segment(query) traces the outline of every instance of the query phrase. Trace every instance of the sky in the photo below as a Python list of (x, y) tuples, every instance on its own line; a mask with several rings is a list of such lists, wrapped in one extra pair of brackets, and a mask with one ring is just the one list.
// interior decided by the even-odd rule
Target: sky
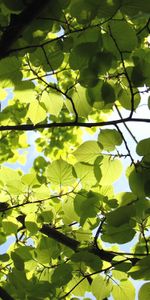
[[(28, 149), (27, 162), (24, 166), (18, 163), (9, 164), (5, 164), (11, 168), (20, 169), (24, 172), (28, 172), (34, 160), (40, 154), (36, 150), (34, 144), (37, 137), (39, 136), (38, 133), (32, 132), (28, 132), (28, 142), (30, 146)], [(150, 137), (150, 123), (138, 123), (128, 122), (127, 124), (131, 131), (136, 137), (138, 141), (145, 138)], [(136, 111), (136, 117), (140, 117), (149, 118), (150, 116), (150, 110), (147, 109), (148, 94), (141, 94), (141, 103), (139, 107)], [(123, 124), (120, 124), (119, 127), (125, 136), (127, 141), (133, 157), (137, 160), (140, 159), (135, 151), (136, 145), (135, 143), (125, 128)], [(114, 188), (116, 193), (123, 191), (130, 191), (127, 180), (125, 176), (125, 172), (120, 179), (114, 184)], [(15, 238), (11, 236), (8, 239), (6, 243), (0, 246), (0, 254), (5, 253), (9, 247), (15, 240)], [(12, 98), (12, 90), (8, 88), (8, 94), (6, 100), (1, 102), (1, 109), (7, 106), (9, 99)], [(95, 139), (97, 138), (99, 132), (99, 128), (94, 135), (87, 134), (87, 131), (84, 135), (84, 140)], [(129, 252), (129, 248), (133, 246), (133, 241), (124, 245), (120, 245), (122, 250)], [(136, 287), (136, 300), (137, 298), (138, 291), (143, 282), (143, 281), (133, 282)], [(125, 171), (126, 167), (130, 165), (130, 160), (131, 159), (127, 158), (122, 160)], [(114, 112), (111, 117), (111, 119), (118, 119), (118, 116), (117, 112)], [(97, 299), (87, 292), (85, 296), (93, 300)], [(121, 146), (121, 153), (126, 153), (126, 150), (124, 146)], [(127, 111), (122, 109), (122, 115), (127, 117)], [(22, 152), (27, 150), (25, 148)], [(109, 125), (107, 128), (111, 128)], [(112, 300), (111, 296), (109, 299)], [(81, 299), (83, 298), (78, 298)]]

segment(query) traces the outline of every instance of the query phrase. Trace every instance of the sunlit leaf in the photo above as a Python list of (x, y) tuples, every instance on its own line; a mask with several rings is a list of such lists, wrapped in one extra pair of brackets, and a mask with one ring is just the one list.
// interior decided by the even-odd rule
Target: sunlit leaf
[(79, 147), (73, 154), (76, 158), (79, 161), (83, 162), (94, 163), (95, 159), (99, 156), (102, 150), (102, 148), (100, 144), (95, 141), (87, 141), (80, 145)]
[(129, 281), (121, 281), (119, 285), (114, 285), (113, 288), (112, 294), (115, 300), (119, 300), (118, 299), (122, 300), (126, 300), (127, 298), (131, 300), (135, 299), (135, 290), (133, 284)]
[(94, 279), (93, 279), (91, 288), (94, 296), (95, 296), (97, 300), (103, 300), (103, 299), (108, 297), (109, 296), (112, 289), (112, 285), (111, 281), (106, 281), (106, 279), (102, 278), (104, 277), (97, 275), (99, 276), (94, 277)]
[(24, 103), (30, 103), (35, 100), (36, 100), (36, 93), (34, 89), (35, 85), (30, 81), (22, 81), (18, 83), (15, 87), (15, 98)]
[(122, 171), (122, 165), (120, 160), (113, 160), (108, 157), (105, 157), (103, 160), (101, 165), (100, 168), (102, 175), (102, 179), (101, 177), (100, 184), (103, 185), (107, 185), (111, 184), (117, 180), (121, 175)]
[(121, 145), (122, 141), (122, 138), (119, 132), (114, 129), (101, 129), (98, 139), (101, 144), (102, 144), (103, 148), (107, 151), (109, 151), (109, 152), (114, 150), (116, 146)]
[[(91, 110), (91, 108), (88, 102), (86, 95), (86, 89), (80, 85), (77, 85), (75, 90), (73, 94), (73, 101), (77, 112), (79, 116), (84, 117), (86, 117), (88, 115)], [(74, 111), (72, 105), (68, 99), (66, 102), (66, 105), (70, 112), (74, 114)]]
[(45, 110), (37, 100), (33, 100), (30, 104), (29, 106), (28, 113), (29, 114), (27, 114), (29, 118), (34, 125), (43, 121), (44, 119), (45, 121), (46, 116), (46, 112)]
[(70, 185), (75, 182), (75, 178), (73, 175), (73, 167), (65, 161), (62, 159), (58, 159), (60, 160), (53, 161), (47, 168), (47, 176), (49, 180), (53, 183), (61, 185)]
[(45, 91), (44, 91), (41, 98), (41, 102), (44, 103), (44, 104), (46, 108), (47, 112), (58, 117), (59, 114), (62, 108), (63, 104), (63, 99), (59, 94), (51, 93), (49, 94)]

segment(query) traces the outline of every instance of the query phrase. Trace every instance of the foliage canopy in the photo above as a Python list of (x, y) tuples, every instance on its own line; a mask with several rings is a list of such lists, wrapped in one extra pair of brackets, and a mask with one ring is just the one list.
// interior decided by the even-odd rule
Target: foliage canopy
[[(149, 125), (150, 119), (137, 117), (136, 113), (141, 101), (139, 87), (145, 87), (144, 92), (148, 92), (150, 84), (150, 53), (149, 48), (150, 18), (150, 0), (144, 0), (52, 0), (48, 1), (36, 0), (0, 0), (0, 101), (2, 108), (0, 114), (0, 160), (1, 164), (0, 175), (0, 227), (0, 242), (2, 246), (10, 235), (16, 239), (5, 253), (0, 255), (0, 299), (49, 300), (86, 298), (85, 292), (90, 291), (97, 300), (107, 299), (111, 294), (115, 300), (135, 299), (135, 290), (131, 278), (137, 280), (146, 280), (139, 292), (139, 299), (149, 299), (150, 289), (150, 263), (149, 248), (150, 206), (149, 202), (150, 192), (150, 138), (138, 141), (128, 126), (136, 122), (145, 122)], [(34, 160), (30, 170), (23, 171), (13, 167), (16, 162), (26, 165), (30, 158), (26, 155), (33, 132), (37, 133), (35, 143), (38, 154)], [(123, 160), (127, 161), (125, 172), (129, 187), (120, 193), (115, 193), (114, 184), (124, 173)], [(125, 131), (120, 125), (124, 126), (133, 140), (139, 160), (135, 159)], [(126, 254), (120, 247), (132, 240), (132, 248)], [(85, 132), (92, 137), (85, 141)], [(146, 110), (150, 109), (150, 101), (148, 101)]]

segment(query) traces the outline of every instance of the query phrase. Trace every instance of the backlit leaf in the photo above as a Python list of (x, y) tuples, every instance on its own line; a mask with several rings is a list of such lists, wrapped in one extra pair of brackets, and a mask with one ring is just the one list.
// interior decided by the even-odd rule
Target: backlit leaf
[(99, 156), (102, 150), (102, 148), (100, 144), (95, 141), (86, 141), (78, 147), (78, 149), (74, 151), (73, 155), (75, 156), (77, 160), (83, 162), (94, 163), (95, 159)]
[(117, 130), (113, 129), (101, 129), (98, 139), (99, 141), (102, 145), (105, 150), (111, 152), (109, 151), (113, 151), (116, 147), (116, 146), (121, 145), (122, 141), (122, 138), (120, 134)]
[(58, 94), (52, 93), (49, 94), (45, 91), (44, 91), (41, 98), (41, 102), (44, 103), (44, 104), (46, 108), (47, 112), (58, 117), (59, 114), (61, 110), (63, 105), (63, 101), (62, 97)]
[(113, 288), (112, 294), (115, 300), (121, 299), (119, 300), (124, 300), (128, 299), (131, 300), (135, 299), (135, 290), (133, 284), (129, 281), (121, 281), (119, 285), (114, 285)]
[(63, 159), (59, 159), (52, 162), (47, 168), (47, 176), (50, 181), (50, 182), (61, 185), (70, 185), (75, 182), (75, 178), (73, 175), (73, 167), (65, 161)]
[(44, 119), (45, 121), (46, 116), (46, 112), (45, 110), (37, 100), (35, 100), (30, 103), (27, 115), (31, 121), (34, 125), (43, 121)]
[(101, 165), (100, 168), (102, 175), (102, 179), (101, 177), (100, 184), (103, 185), (107, 185), (111, 184), (117, 180), (121, 175), (122, 171), (122, 165), (120, 160), (113, 160), (108, 157), (105, 157), (103, 160)]

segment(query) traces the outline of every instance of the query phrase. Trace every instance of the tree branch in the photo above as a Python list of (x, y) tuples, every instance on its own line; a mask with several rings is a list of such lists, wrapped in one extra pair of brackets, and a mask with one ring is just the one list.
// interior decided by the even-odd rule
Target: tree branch
[[(79, 251), (80, 251), (80, 242), (74, 239), (67, 236), (56, 229), (48, 224), (44, 224), (40, 230), (40, 232), (55, 240), (60, 243), (66, 246), (76, 252)], [(113, 259), (117, 254), (114, 252), (101, 249), (99, 249), (92, 245), (92, 246), (87, 247), (83, 248), (82, 249), (83, 252), (85, 250), (97, 256), (102, 260), (109, 262), (112, 262)], [(134, 265), (138, 260), (139, 262), (139, 258), (133, 257), (131, 258), (125, 258), (128, 260)]]
[[(102, 269), (98, 271), (96, 271), (90, 274), (85, 275), (84, 277), (77, 282), (78, 283), (74, 285), (66, 294), (59, 298), (59, 300), (66, 299), (66, 298), (79, 284), (90, 276), (92, 276), (100, 273), (105, 272), (111, 269), (113, 269), (111, 268), (122, 263), (126, 261), (127, 261), (127, 259), (123, 259), (125, 260), (115, 262), (113, 265), (114, 266), (110, 266), (104, 269)], [(106, 297), (105, 299), (107, 299)]]
[(48, 236), (49, 237), (54, 239), (58, 242), (68, 247), (74, 251), (76, 252), (79, 246), (80, 246), (80, 242), (76, 241), (76, 240), (71, 238), (60, 232), (53, 227), (47, 224), (44, 224), (42, 228), (41, 227), (40, 232)]
[[(29, 45), (22, 47), (18, 48), (8, 49), (8, 50), (5, 56), (15, 52), (22, 51), (30, 49), (40, 48), (49, 44), (55, 41), (60, 40), (65, 37), (71, 34), (71, 35), (74, 34), (78, 33), (83, 32), (91, 28), (98, 28), (102, 26), (112, 19), (115, 15), (119, 9), (120, 7), (119, 5), (118, 7), (111, 17), (99, 23), (91, 25), (92, 24), (88, 24), (88, 25), (81, 28), (78, 28), (67, 31), (61, 35), (53, 39), (47, 40), (40, 44)], [(37, 6), (37, 2), (42, 2), (42, 0), (37, 1), (35, 0), (34, 0), (34, 4), (35, 2)], [(45, 2), (47, 2), (48, 4), (49, 1), (44, 0), (43, 3), (46, 4)], [(50, 20), (58, 21), (59, 20), (51, 19), (50, 17)], [(67, 23), (65, 22), (64, 22), (65, 24)]]
[(6, 57), (9, 53), (10, 50), (12, 46), (17, 40), (21, 35), (22, 33), (30, 24), (41, 12), (47, 6), (50, 1), (48, 0), (34, 0), (27, 6), (26, 6), (24, 10), (18, 15), (11, 15), (11, 20), (9, 25), (4, 32), (1, 38), (0, 43), (0, 59)]
[(4, 300), (14, 300), (14, 298), (12, 298), (1, 286), (0, 289), (0, 298)]
[(114, 120), (110, 121), (94, 122), (85, 123), (79, 122), (74, 122), (54, 123), (45, 123), (33, 125), (34, 124), (27, 124), (9, 125), (4, 125), (0, 126), (0, 131), (31, 131), (39, 129), (46, 129), (60, 127), (58, 128), (67, 127), (83, 127), (87, 128), (98, 127), (114, 125), (121, 123), (128, 122), (137, 122), (150, 123), (150, 119), (138, 118), (129, 118), (129, 117), (127, 118)]

